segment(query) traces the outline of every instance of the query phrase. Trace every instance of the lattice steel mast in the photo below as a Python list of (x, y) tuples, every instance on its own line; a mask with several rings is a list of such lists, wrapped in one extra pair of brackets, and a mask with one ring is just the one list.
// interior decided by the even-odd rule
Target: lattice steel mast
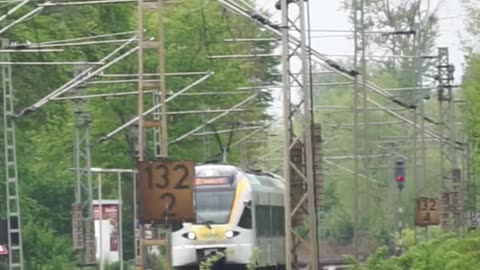
[[(138, 4), (137, 8), (138, 14), (138, 21), (139, 47), (137, 56), (138, 64), (137, 70), (138, 76), (138, 142), (138, 161), (143, 161), (147, 158), (146, 151), (146, 144), (145, 128), (153, 128), (154, 142), (154, 158), (168, 158), (168, 153), (166, 95), (166, 79), (165, 62), (164, 39), (164, 0), (150, 1), (138, 0)], [(142, 269), (146, 266), (145, 257), (146, 247), (151, 245), (164, 246), (166, 251), (167, 269), (170, 269), (170, 261), (169, 230), (158, 230), (158, 235), (153, 236), (159, 240), (154, 243), (150, 241), (146, 243), (143, 226), (140, 231), (140, 247), (136, 262), (137, 268)], [(158, 72), (160, 76), (159, 80), (147, 81), (145, 77), (145, 64), (146, 50), (156, 50), (157, 61), (157, 69), (154, 73)], [(154, 111), (153, 120), (148, 121), (144, 119), (144, 89), (151, 89), (156, 90), (154, 93), (154, 104), (161, 106)], [(157, 35), (156, 40), (145, 38), (145, 32), (146, 28), (145, 21), (148, 14), (147, 9), (157, 14)]]
[[(154, 128), (159, 129), (160, 133), (156, 137), (160, 137), (160, 141), (159, 149), (155, 149), (155, 156), (168, 157), (167, 128), (166, 105), (166, 84), (165, 61), (163, 23), (164, 11), (164, 0), (150, 1), (138, 0), (138, 31), (139, 35), (138, 62), (138, 90), (139, 94), (138, 98), (139, 134), (138, 140), (139, 150), (138, 157), (139, 161), (143, 161), (145, 157), (145, 128)], [(144, 118), (144, 89), (153, 89), (159, 91), (160, 111), (154, 114), (154, 121), (146, 121)], [(145, 80), (145, 65), (144, 58), (148, 49), (157, 50), (158, 68), (160, 79), (153, 82)], [(158, 35), (155, 41), (145, 37), (145, 28), (146, 30), (145, 19), (147, 14), (144, 10), (151, 10), (158, 15), (157, 25)], [(160, 121), (156, 120), (160, 117)]]
[(441, 224), (443, 228), (451, 228), (449, 220), (453, 215), (455, 228), (461, 233), (463, 224), (463, 188), (462, 173), (459, 167), (457, 148), (462, 146), (457, 145), (457, 136), (455, 120), (455, 103), (453, 91), (454, 71), (454, 66), (450, 64), (448, 48), (443, 47), (438, 49), (437, 70), (438, 89), (439, 121), (438, 125), (440, 137), (440, 170), (442, 182), (442, 204), (443, 212), (441, 216)]
[[(364, 9), (364, 0), (353, 0), (354, 20), (354, 70), (359, 70), (362, 75), (360, 82), (358, 76), (354, 76), (353, 97), (354, 129), (353, 133), (354, 153), (354, 172), (353, 200), (354, 206), (353, 215), (354, 233), (353, 237), (354, 255), (358, 258), (359, 238), (358, 240), (359, 228), (359, 211), (360, 207), (359, 192), (359, 179), (361, 173), (368, 183), (369, 178), (369, 174), (368, 170), (369, 166), (368, 149), (368, 130), (367, 126), (368, 120), (367, 103), (366, 74), (366, 51), (365, 28), (364, 18), (365, 14)], [(361, 156), (364, 156), (363, 162)], [(362, 104), (359, 103), (362, 99)]]
[[(4, 153), (5, 163), (7, 219), (8, 228), (9, 270), (20, 270), (24, 269), (22, 237), (21, 214), (20, 207), (18, 170), (17, 165), (16, 145), (14, 111), (14, 94), (12, 76), (12, 69), (11, 65), (2, 65), (3, 106), (4, 134)], [(10, 62), (10, 55), (7, 53), (1, 53), (1, 61)], [(2, 48), (9, 47), (9, 41), (2, 38)]]
[[(310, 269), (318, 270), (318, 250), (315, 199), (313, 144), (311, 109), (311, 101), (309, 67), (309, 52), (307, 48), (306, 27), (306, 2), (302, 0), (280, 0), (276, 7), (281, 9), (282, 17), (281, 29), (282, 33), (282, 67), (283, 89), (283, 109), (284, 147), (283, 166), (285, 181), (285, 216), (286, 244), (286, 263), (287, 269), (299, 269), (297, 258), (299, 245), (303, 244), (308, 247)], [(294, 230), (295, 218), (303, 209), (308, 219), (310, 242), (305, 242), (304, 236), (298, 235)], [(294, 87), (298, 87), (301, 101), (295, 105), (292, 100), (295, 94)], [(302, 64), (300, 72), (293, 72), (293, 59)], [(296, 135), (293, 129), (293, 120), (300, 122), (300, 127)], [(291, 46), (289, 40), (294, 37), (299, 40), (298, 46)], [(297, 188), (300, 183), (300, 188), (301, 193), (297, 195)], [(290, 10), (290, 5), (294, 5), (296, 9)], [(299, 14), (293, 15), (291, 11), (295, 10)], [(298, 151), (297, 145), (301, 146), (299, 155)]]
[[(79, 250), (81, 254), (81, 263), (84, 265), (92, 265), (96, 264), (95, 249), (95, 240), (92, 201), (91, 161), (90, 150), (90, 128), (91, 118), (88, 112), (86, 99), (73, 99), (74, 149), (75, 187), (75, 201), (73, 205), (72, 229), (73, 235), (73, 243), (74, 249)], [(86, 86), (83, 82), (73, 89), (72, 95), (81, 96), (86, 95)], [(83, 71), (83, 67), (74, 67), (75, 78)]]

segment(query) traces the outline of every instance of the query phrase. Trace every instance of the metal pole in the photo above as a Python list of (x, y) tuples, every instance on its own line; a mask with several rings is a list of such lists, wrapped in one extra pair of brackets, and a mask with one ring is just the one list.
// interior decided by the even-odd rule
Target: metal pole
[[(370, 149), (369, 145), (368, 108), (368, 92), (366, 87), (367, 79), (367, 68), (366, 57), (367, 43), (365, 30), (365, 0), (360, 0), (360, 40), (357, 39), (357, 42), (360, 41), (360, 46), (356, 49), (360, 49), (361, 55), (360, 54), (361, 68), (362, 81), (361, 88), (362, 93), (363, 129), (363, 145), (362, 150), (364, 158), (363, 159), (363, 169), (367, 185), (370, 180), (370, 158), (368, 158)], [(361, 199), (359, 205), (363, 210), (368, 211), (370, 208), (370, 198), (364, 196), (365, 203), (364, 203), (362, 208)], [(359, 243), (359, 239), (357, 235), (357, 248), (360, 247)], [(365, 187), (368, 189), (368, 186), (362, 185)], [(359, 231), (357, 228), (357, 234)]]
[(119, 205), (118, 209), (119, 220), (117, 225), (118, 227), (118, 239), (119, 243), (118, 244), (120, 268), (120, 270), (124, 270), (123, 251), (123, 210), (123, 205), (122, 184), (121, 182), (122, 178), (122, 173), (118, 172), (117, 176), (118, 188), (118, 197)]
[[(417, 125), (418, 120), (417, 115), (417, 110), (416, 108), (412, 110), (413, 134), (413, 141), (412, 146), (413, 150), (412, 153), (413, 173), (413, 182), (414, 198), (413, 202), (419, 197), (418, 190), (419, 181), (418, 176), (417, 145), (418, 134)], [(415, 73), (415, 78), (414, 87), (419, 87), (419, 82), (421, 81), (420, 66), (420, 60), (417, 56), (413, 61), (413, 66)], [(418, 89), (416, 89), (411, 91), (411, 104), (418, 105)], [(414, 45), (413, 46), (414, 55), (419, 56), (418, 39), (416, 35), (414, 35), (413, 40)], [(414, 238), (416, 244), (417, 242), (417, 228), (418, 227), (414, 226)], [(415, 203), (412, 204), (415, 210), (415, 206), (416, 207)], [(411, 212), (415, 214), (415, 211)]]
[[(154, 157), (156, 158), (160, 158), (161, 156), (161, 150), (162, 144), (161, 140), (162, 136), (161, 131), (162, 129), (159, 127), (154, 127), (153, 130), (154, 150)], [(158, 107), (157, 105), (161, 104), (160, 103), (160, 95), (158, 91), (154, 91), (152, 92), (153, 96), (153, 107)], [(160, 108), (157, 108), (153, 113), (153, 120), (158, 122), (161, 118), (161, 113)], [(168, 117), (166, 115), (162, 117), (164, 118)]]
[[(428, 181), (427, 176), (427, 153), (426, 149), (427, 145), (426, 143), (425, 122), (425, 104), (423, 91), (421, 91), (421, 94), (419, 102), (420, 104), (419, 108), (421, 117), (420, 118), (420, 126), (421, 134), (420, 132), (421, 140), (421, 155), (422, 163), (421, 172), (420, 187), (420, 191), (422, 194), (425, 190), (427, 181)], [(421, 76), (420, 75), (419, 81), (418, 81), (420, 89), (422, 89), (423, 84)]]
[(134, 247), (135, 261), (137, 266), (141, 265), (140, 264), (139, 257), (140, 256), (142, 252), (140, 251), (139, 253), (139, 241), (140, 241), (138, 236), (139, 232), (137, 229), (138, 207), (137, 209), (137, 173), (134, 168), (132, 171), (133, 199), (133, 204), (132, 202), (133, 208), (133, 213), (134, 211), (133, 218), (133, 227), (134, 243)]
[(164, 34), (164, 0), (158, 0), (158, 40), (159, 45), (158, 50), (158, 59), (160, 78), (160, 91), (161, 117), (160, 115), (161, 126), (160, 131), (161, 129), (160, 153), (159, 153), (161, 157), (168, 157), (168, 126), (167, 119), (168, 119), (166, 114), (167, 110), (166, 99), (166, 73), (165, 58), (166, 58), (164, 46), (165, 37)]
[(102, 195), (102, 175), (100, 172), (97, 176), (98, 182), (98, 196), (99, 204), (98, 202), (99, 216), (99, 252), (100, 266), (100, 270), (104, 270), (103, 246), (103, 235), (102, 230), (103, 216)]
[[(458, 199), (456, 207), (454, 211), (455, 219), (455, 226), (458, 236), (463, 236), (464, 213), (463, 209), (464, 201), (463, 193), (464, 195), (464, 188), (463, 183), (464, 173), (461, 168), (459, 164), (459, 159), (456, 145), (457, 137), (457, 128), (455, 122), (456, 115), (456, 111), (455, 96), (453, 92), (453, 87), (450, 82), (448, 89), (448, 94), (449, 98), (448, 101), (449, 113), (448, 117), (449, 139), (449, 149), (448, 154), (450, 158), (452, 166), (452, 190), (457, 193), (457, 197)], [(448, 74), (451, 81), (453, 81), (453, 71), (449, 68)], [(454, 176), (453, 170), (459, 170), (459, 177)]]
[(293, 240), (291, 232), (291, 227), (292, 227), (290, 215), (291, 215), (290, 185), (291, 180), (290, 169), (290, 143), (292, 139), (290, 132), (290, 88), (289, 67), (290, 64), (289, 59), (289, 23), (288, 4), (287, 0), (281, 0), (282, 26), (282, 72), (283, 94), (283, 131), (284, 147), (283, 164), (285, 183), (285, 194), (284, 198), (285, 210), (285, 242), (286, 248), (285, 252), (286, 258), (286, 270), (292, 270), (293, 260), (294, 262), (293, 253)]
[[(360, 107), (360, 93), (364, 93), (363, 97), (364, 105), (368, 99), (365, 88), (365, 82), (363, 79), (359, 87), (359, 78), (354, 76), (353, 95), (354, 130), (353, 134), (354, 158), (354, 172), (355, 170), (353, 189), (353, 241), (354, 255), (358, 260), (359, 238), (358, 240), (359, 228), (359, 209), (360, 205), (359, 194), (359, 174), (361, 173), (368, 178), (366, 170), (364, 172), (361, 168), (361, 158), (359, 154), (365, 150), (366, 150), (366, 144), (362, 147), (360, 135), (363, 135), (366, 143), (366, 127), (363, 133), (361, 132), (359, 115)], [(365, 62), (365, 53), (364, 26), (364, 4), (363, 0), (353, 0), (354, 20), (354, 70), (358, 70), (360, 61), (360, 66), (362, 73), (366, 71)], [(364, 126), (367, 122), (367, 115), (363, 114)], [(365, 77), (365, 72), (362, 76)]]
[[(283, 104), (284, 154), (283, 158), (285, 185), (285, 202), (286, 266), (287, 270), (299, 269), (298, 258), (298, 249), (299, 243), (304, 241), (303, 237), (295, 233), (294, 226), (304, 215), (298, 210), (302, 209), (305, 213), (306, 223), (309, 227), (309, 242), (307, 246), (309, 255), (309, 264), (307, 268), (314, 270), (318, 270), (318, 247), (315, 201), (315, 186), (313, 156), (313, 141), (312, 126), (309, 63), (309, 52), (307, 48), (306, 25), (306, 4), (305, 0), (295, 1), (280, 0), (280, 6), (282, 17), (282, 60)], [(301, 89), (302, 103), (293, 105), (291, 99), (294, 85)], [(293, 71), (292, 58), (296, 58), (301, 64), (300, 77), (292, 75)], [(296, 136), (293, 131), (293, 119), (297, 116), (301, 124), (300, 136)], [(301, 40), (296, 47), (291, 48), (289, 40), (295, 36)], [(295, 5), (298, 9), (291, 10), (299, 13), (294, 15), (289, 12), (289, 5)], [(304, 164), (297, 159), (302, 156), (306, 159)], [(300, 113), (302, 105), (303, 109), (300, 115), (294, 115)], [(306, 190), (298, 189), (299, 186)]]
[(206, 135), (207, 129), (207, 117), (205, 113), (202, 114), (203, 132), (204, 132), (203, 139), (203, 161), (206, 162), (210, 157), (210, 139), (208, 135), (207, 133)]
[(143, 161), (144, 157), (144, 114), (143, 116), (144, 109), (143, 82), (144, 64), (143, 60), (144, 26), (144, 17), (143, 13), (144, 9), (143, 0), (138, 0), (137, 9), (137, 13), (138, 27), (137, 31), (139, 36), (138, 43), (139, 44), (137, 54), (138, 61), (137, 66), (138, 78), (138, 82), (137, 86), (138, 90), (138, 136), (138, 161)]
[[(73, 216), (73, 228), (74, 248), (81, 250), (83, 254), (83, 264), (88, 265), (96, 262), (94, 241), (95, 237), (93, 230), (87, 231), (85, 227), (86, 222), (91, 224), (92, 220), (92, 183), (90, 167), (91, 167), (90, 142), (90, 123), (91, 121), (86, 100), (82, 99), (73, 100), (74, 154), (75, 176), (75, 200)], [(86, 92), (86, 88), (84, 84), (79, 84), (74, 89), (73, 94), (82, 95)], [(74, 67), (75, 76), (84, 71), (85, 67)]]
[[(455, 177), (452, 177), (457, 164), (456, 152), (455, 145), (456, 141), (455, 130), (454, 132), (455, 126), (451, 126), (454, 113), (454, 107), (452, 86), (453, 76), (451, 68), (452, 66), (449, 61), (449, 55), (448, 48), (439, 48), (437, 57), (438, 95), (439, 134), (440, 138), (440, 170), (442, 178), (442, 192), (449, 192), (451, 184), (456, 187)], [(449, 219), (453, 216), (456, 221), (454, 224), (458, 225), (457, 209), (452, 210), (454, 211), (446, 210), (441, 219), (443, 229), (444, 228), (451, 228)], [(447, 133), (446, 139), (444, 136), (446, 128), (450, 128)], [(455, 209), (458, 205), (454, 205)], [(453, 179), (453, 182), (448, 181)], [(444, 205), (444, 210), (447, 205)], [(450, 193), (454, 195), (456, 193)]]
[[(1, 66), (2, 72), (3, 102), (4, 154), (6, 186), (5, 190), (6, 194), (6, 205), (8, 236), (8, 264), (9, 270), (24, 270), (23, 255), (23, 248), (22, 231), (19, 184), (17, 163), (15, 126), (14, 111), (14, 98), (12, 74), (12, 66)], [(1, 54), (0, 56), (3, 60), (10, 61), (10, 54)], [(2, 39), (2, 47), (8, 46), (9, 42), (7, 39)]]
[[(165, 45), (164, 24), (164, 11), (165, 13), (164, 4), (165, 0), (158, 0), (157, 12), (158, 14), (158, 63), (159, 67), (158, 68), (160, 75), (160, 83), (159, 87), (160, 91), (160, 108), (161, 112), (160, 119), (160, 149), (159, 156), (163, 158), (168, 158), (168, 151), (169, 147), (168, 138), (168, 127), (166, 81), (167, 79), (166, 70), (166, 57), (164, 45)], [(166, 247), (166, 270), (172, 270), (172, 259), (171, 255), (172, 251), (171, 242), (171, 225), (167, 225), (164, 229), (167, 241)]]
[(313, 150), (314, 146), (313, 139), (313, 126), (312, 95), (310, 69), (310, 55), (307, 49), (306, 22), (308, 18), (306, 10), (306, 1), (301, 0), (299, 6), (299, 17), (301, 45), (302, 74), (303, 88), (304, 118), (303, 120), (304, 130), (305, 163), (305, 171), (306, 177), (305, 181), (307, 184), (308, 204), (309, 224), (311, 239), (311, 255), (312, 261), (310, 270), (317, 270), (319, 267), (318, 249), (317, 224), (317, 213), (315, 205), (315, 197), (321, 194), (316, 194), (315, 185), (315, 178), (314, 157)]

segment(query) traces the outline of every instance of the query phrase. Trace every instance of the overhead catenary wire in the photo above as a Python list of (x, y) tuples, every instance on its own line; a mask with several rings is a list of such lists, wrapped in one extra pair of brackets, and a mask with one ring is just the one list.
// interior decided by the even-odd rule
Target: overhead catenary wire
[[(137, 122), (138, 122), (139, 118), (139, 116), (137, 116), (125, 123), (121, 126), (107, 134), (108, 135), (103, 136), (98, 139), (97, 138), (97, 143), (101, 143), (111, 138), (126, 128), (132, 125)], [(169, 102), (175, 98), (179, 95), (189, 90), (195, 86), (201, 83), (209, 78), (214, 75), (214, 72), (209, 72), (209, 73), (195, 81), (191, 84), (180, 90), (165, 100), (165, 102)], [(148, 115), (156, 110), (161, 107), (161, 103), (159, 103), (143, 113), (144, 116)]]
[[(100, 73), (107, 68), (112, 65), (129, 55), (138, 49), (138, 46), (133, 49), (123, 54), (110, 62), (107, 63), (103, 66), (95, 70), (93, 66), (86, 69), (78, 75), (65, 84), (59, 88), (53, 91), (43, 98), (38, 101), (32, 105), (21, 110), (21, 112), (15, 116), (20, 117), (24, 115), (24, 114), (32, 112), (48, 103), (51, 99), (59, 96), (64, 93), (68, 91), (72, 88), (82, 83), (92, 77)], [(134, 36), (126, 42), (114, 50), (106, 56), (99, 61), (101, 62), (107, 62), (111, 58), (136, 40), (138, 36)]]
[[(279, 30), (279, 26), (273, 23), (266, 17), (254, 10), (246, 10), (244, 9), (236, 3), (229, 0), (217, 0), (229, 10), (234, 12), (247, 18), (255, 21), (268, 30), (277, 36), (282, 36), (282, 34)], [(360, 81), (362, 76), (356, 71), (344, 67), (340, 64), (330, 59), (325, 55), (309, 47), (308, 49), (314, 59), (327, 69), (335, 71), (340, 75), (344, 77), (352, 80), (356, 77)], [(391, 100), (393, 102), (409, 109), (416, 109), (416, 105), (403, 102), (376, 84), (366, 79), (366, 85), (371, 91)], [(290, 45), (292, 48), (296, 48), (300, 42), (296, 37), (291, 37), (290, 41)], [(386, 113), (390, 114), (393, 116), (398, 117), (399, 115), (391, 112), (388, 108), (384, 107)], [(438, 138), (439, 134), (436, 132), (425, 128), (425, 132), (429, 131), (430, 134), (435, 134)], [(456, 145), (463, 145), (462, 142), (457, 141)], [(405, 122), (412, 125), (412, 121)], [(427, 117), (424, 117), (428, 122)]]
[(28, 47), (32, 48), (36, 48), (40, 49), (45, 48), (66, 47), (86, 46), (91, 45), (108, 44), (112, 44), (123, 43), (129, 41), (129, 39), (113, 39), (111, 40), (100, 40), (88, 41), (64, 43), (41, 44), (33, 44)]
[(37, 13), (44, 9), (42, 8), (44, 7), (39, 7), (32, 10), (26, 14), (15, 20), (6, 26), (1, 29), (0, 30), (0, 34), (2, 34), (7, 31), (11, 28), (19, 23), (24, 21), (28, 18), (35, 15), (35, 13)]
[(44, 45), (51, 44), (64, 43), (76, 41), (81, 41), (94, 39), (99, 38), (111, 37), (125, 35), (130, 35), (137, 34), (137, 31), (124, 31), (126, 32), (122, 32), (107, 34), (94, 35), (85, 37), (74, 38), (59, 40), (48, 41), (44, 42), (38, 43), (38, 45)]
[(30, 2), (30, 0), (26, 0), (21, 2), (20, 3), (11, 9), (6, 12), (6, 14), (2, 15), (0, 18), (0, 22), (4, 20), (9, 16), (11, 15), (19, 9)]
[[(182, 140), (195, 133), (204, 127), (205, 124), (210, 124), (224, 116), (228, 114), (229, 113), (228, 111), (214, 117), (210, 119), (205, 123), (190, 131), (181, 135), (175, 139), (169, 142), (169, 144), (173, 144), (177, 143)], [(253, 94), (232, 107), (231, 110), (236, 109), (255, 98), (259, 94)]]

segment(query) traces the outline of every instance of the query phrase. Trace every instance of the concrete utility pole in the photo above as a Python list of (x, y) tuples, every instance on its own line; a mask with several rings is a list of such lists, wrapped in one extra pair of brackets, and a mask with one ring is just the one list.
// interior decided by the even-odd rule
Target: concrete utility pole
[[(7, 220), (8, 232), (9, 270), (20, 270), (24, 269), (23, 255), (22, 232), (21, 220), (19, 183), (18, 174), (16, 148), (16, 144), (14, 112), (14, 94), (12, 76), (12, 67), (9, 65), (2, 65), (3, 108), (4, 132), (4, 154), (5, 158), (6, 196)], [(10, 61), (10, 53), (1, 53), (1, 59), (6, 62)], [(9, 47), (9, 41), (6, 39), (2, 39), (2, 48)]]
[[(299, 245), (303, 244), (308, 250), (308, 269), (318, 270), (318, 252), (316, 212), (315, 203), (315, 188), (313, 139), (311, 102), (309, 64), (309, 51), (307, 47), (307, 31), (306, 27), (307, 15), (306, 7), (307, 2), (303, 0), (280, 0), (277, 4), (277, 8), (281, 10), (282, 52), (283, 105), (283, 134), (284, 138), (283, 155), (283, 166), (285, 182), (285, 223), (286, 245), (286, 270), (299, 269), (298, 255)], [(300, 236), (295, 231), (295, 223), (303, 208), (309, 229), (309, 242), (304, 239), (305, 235)], [(296, 94), (295, 87), (300, 90), (300, 102), (294, 105), (292, 97)], [(297, 60), (301, 65), (300, 70), (296, 76), (292, 61)], [(293, 125), (294, 118), (300, 125), (299, 135), (294, 133)], [(291, 38), (297, 38), (299, 42), (296, 46), (292, 46), (289, 42)], [(295, 6), (294, 10), (289, 8)], [(293, 12), (298, 13), (293, 16)]]
[[(92, 202), (92, 184), (90, 168), (91, 166), (90, 143), (90, 127), (91, 119), (88, 111), (86, 99), (80, 98), (78, 99), (72, 99), (73, 107), (73, 127), (75, 182), (75, 201), (72, 206), (72, 223), (73, 245), (74, 249), (79, 250), (81, 254), (81, 263), (86, 266), (96, 264), (95, 239)], [(86, 86), (83, 82), (73, 89), (72, 95), (81, 96), (86, 94)], [(77, 76), (85, 69), (77, 65), (74, 69), (75, 76)]]
[[(166, 98), (166, 79), (165, 62), (164, 39), (164, 0), (150, 1), (138, 0), (137, 13), (138, 11), (138, 32), (139, 36), (138, 45), (138, 66), (137, 70), (138, 74), (138, 159), (139, 162), (149, 158), (146, 154), (145, 128), (153, 128), (154, 140), (154, 155), (155, 159), (164, 158), (168, 157), (167, 119)], [(152, 228), (154, 237), (160, 239), (167, 239), (167, 241), (157, 241), (153, 244), (145, 241), (145, 224), (141, 224), (139, 236), (139, 246), (136, 263), (138, 269), (144, 270), (146, 266), (146, 257), (147, 247), (151, 245), (159, 246), (161, 251), (163, 245), (166, 251), (165, 255), (167, 264), (167, 270), (171, 268), (170, 247), (170, 232), (169, 228), (159, 228), (157, 224), (153, 224)], [(156, 50), (157, 54), (157, 70), (153, 71), (160, 74), (160, 80), (147, 80), (145, 74), (144, 59), (146, 55), (145, 50)], [(157, 40), (147, 40), (144, 35), (146, 29), (145, 20), (150, 11), (157, 15)], [(154, 109), (153, 120), (144, 120), (144, 90), (149, 88), (154, 90)], [(135, 207), (137, 207), (137, 201), (135, 201)]]
[[(359, 190), (359, 174), (363, 174), (367, 183), (369, 179), (369, 158), (361, 158), (359, 155), (368, 156), (368, 114), (367, 105), (368, 96), (366, 86), (366, 52), (365, 23), (364, 16), (365, 18), (364, 0), (353, 0), (354, 22), (354, 70), (360, 70), (361, 78), (360, 82), (358, 76), (354, 76), (353, 95), (353, 103), (354, 125), (353, 135), (354, 153), (354, 166), (353, 203), (353, 221), (354, 229), (353, 238), (354, 256), (358, 258), (359, 241), (358, 237), (359, 233), (359, 214), (360, 209)], [(359, 103), (362, 99), (362, 105)], [(359, 119), (363, 116), (362, 120)]]
[(463, 188), (462, 173), (458, 163), (458, 148), (462, 148), (464, 144), (458, 145), (457, 140), (457, 134), (455, 122), (455, 103), (453, 91), (454, 71), (454, 66), (450, 64), (448, 48), (438, 48), (437, 68), (439, 117), (438, 124), (440, 139), (440, 170), (442, 182), (442, 205), (441, 224), (444, 229), (452, 229), (450, 218), (454, 219), (454, 226), (458, 233), (462, 235), (463, 219)]

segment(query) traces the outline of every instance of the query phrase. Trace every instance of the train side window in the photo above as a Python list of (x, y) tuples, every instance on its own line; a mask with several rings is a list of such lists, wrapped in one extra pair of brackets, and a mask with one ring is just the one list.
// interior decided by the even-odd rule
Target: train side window
[(272, 228), (273, 230), (272, 231), (274, 236), (283, 236), (285, 228), (284, 227), (284, 208), (279, 206), (275, 206), (273, 207), (272, 208), (272, 220), (276, 225)]
[(266, 236), (268, 233), (270, 221), (269, 220), (269, 210), (267, 206), (260, 205), (256, 205), (255, 210), (256, 223), (257, 235), (262, 236)]
[(239, 221), (238, 226), (245, 229), (252, 229), (252, 213), (251, 208), (247, 207), (245, 207), (243, 211)]
[(285, 234), (285, 208), (283, 207), (279, 207), (279, 213), (280, 219), (279, 217), (279, 222), (281, 229), (279, 233), (280, 236), (284, 236)]
[(278, 216), (278, 207), (276, 206), (272, 206), (271, 212), (272, 218), (272, 223), (276, 225), (272, 227), (272, 236), (278, 236), (279, 229)]
[(261, 222), (263, 222), (259, 219), (261, 218), (260, 210), (261, 212), (260, 207), (259, 205), (255, 205), (255, 219), (256, 229), (256, 233), (257, 235), (261, 235)]
[[(272, 236), (277, 236), (278, 234), (279, 229), (277, 208), (279, 208), (275, 206), (272, 206), (271, 209), (272, 228)], [(277, 225), (272, 225), (275, 224)]]

